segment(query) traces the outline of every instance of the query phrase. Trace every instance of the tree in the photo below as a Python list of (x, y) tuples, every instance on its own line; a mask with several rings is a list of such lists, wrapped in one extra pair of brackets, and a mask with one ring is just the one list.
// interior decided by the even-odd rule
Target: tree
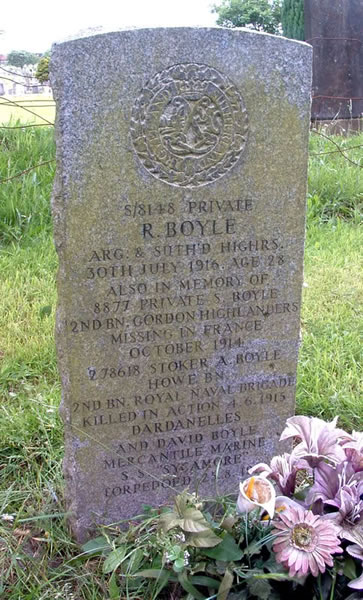
[(19, 51), (13, 50), (8, 54), (7, 58), (7, 62), (9, 65), (22, 68), (24, 65), (33, 64), (37, 63), (39, 61), (39, 57), (35, 54), (25, 51)]
[(37, 66), (37, 70), (36, 71), (35, 76), (38, 81), (43, 84), (49, 81), (49, 66), (50, 60), (49, 56), (43, 56), (40, 60)]
[(235, 27), (247, 27), (259, 31), (264, 31), (268, 33), (276, 34), (280, 34), (281, 12), (281, 0), (222, 0), (221, 4), (213, 7), (213, 12), (218, 13), (217, 24), (219, 25), (232, 28)]
[(305, 40), (304, 15), (304, 0), (284, 0), (282, 5), (281, 16), (282, 26), (284, 35), (287, 37), (299, 40)]

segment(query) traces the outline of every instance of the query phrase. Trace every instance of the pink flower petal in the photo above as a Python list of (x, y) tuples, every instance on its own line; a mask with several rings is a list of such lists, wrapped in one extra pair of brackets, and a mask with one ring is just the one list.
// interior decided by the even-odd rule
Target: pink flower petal
[(299, 571), (301, 569), (303, 562), (303, 554), (302, 552), (298, 552), (298, 555), (296, 560), (295, 567), (296, 571)]
[(363, 561), (363, 547), (358, 546), (357, 544), (352, 544), (354, 545), (349, 545), (346, 549), (346, 550), (349, 554), (355, 558), (359, 559), (359, 560)]
[(291, 515), (289, 512), (286, 514), (287, 511), (285, 512), (286, 511), (279, 513), (279, 517), (288, 527), (293, 526), (294, 522), (295, 521), (291, 519)]
[(285, 561), (289, 561), (288, 560), (290, 556), (290, 554), (292, 550), (289, 546), (283, 549), (281, 553), (281, 560)]
[(289, 551), (289, 555), (287, 561), (289, 567), (290, 567), (294, 564), (297, 559), (299, 553), (297, 549), (295, 548)]
[(324, 560), (323, 556), (317, 551), (315, 552), (314, 553), (314, 557), (319, 568), (319, 570), (323, 573), (325, 570), (325, 564), (326, 560)]
[(258, 463), (248, 470), (248, 473), (252, 475), (253, 474), (258, 473), (263, 477), (267, 477), (271, 472), (271, 468), (265, 463)]
[[(278, 521), (274, 521), (273, 524), (278, 530), (286, 530), (286, 524), (282, 523)], [(273, 533), (278, 533), (278, 531), (274, 530)]]
[(313, 574), (316, 578), (319, 572), (319, 571), (317, 563), (313, 554), (309, 554), (308, 557), (309, 567), (312, 574)]
[(308, 573), (309, 567), (308, 555), (304, 553), (302, 556), (302, 563), (301, 570), (304, 575), (305, 575)]
[(289, 543), (288, 540), (284, 540), (278, 543), (274, 543), (273, 547), (275, 552), (278, 552), (283, 550), (283, 548), (285, 548), (287, 543)]
[(362, 590), (363, 590), (363, 572), (360, 577), (351, 581), (352, 582), (348, 583), (348, 587), (355, 589)]

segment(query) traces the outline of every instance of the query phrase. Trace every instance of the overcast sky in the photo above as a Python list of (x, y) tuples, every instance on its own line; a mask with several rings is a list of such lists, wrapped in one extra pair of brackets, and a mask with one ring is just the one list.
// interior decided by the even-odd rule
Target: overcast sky
[(78, 31), (90, 27), (101, 26), (118, 28), (128, 26), (148, 26), (215, 25), (216, 15), (211, 13), (211, 6), (215, 3), (219, 4), (218, 0), (64, 0), (54, 2), (47, 0), (3, 0), (1, 10), (0, 29), (4, 32), (0, 37), (0, 54), (7, 53), (12, 50), (24, 50), (36, 52), (43, 52), (49, 49), (53, 42), (74, 34)]

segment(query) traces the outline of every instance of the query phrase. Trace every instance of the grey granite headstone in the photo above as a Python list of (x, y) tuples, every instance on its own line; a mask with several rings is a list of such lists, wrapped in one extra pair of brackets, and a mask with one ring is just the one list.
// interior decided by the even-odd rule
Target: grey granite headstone
[(304, 239), (304, 225), (311, 75), (311, 48), (303, 43), (249, 31), (214, 28), (131, 29), (57, 43), (52, 54), (52, 82), (57, 105), (57, 172), (53, 201), (55, 239), (59, 257), (57, 333), (58, 356), (63, 388), (62, 409), (66, 439), (65, 471), (69, 508), (76, 537), (83, 540), (95, 524), (115, 521), (140, 513), (143, 503), (158, 505), (188, 486), (205, 494), (238, 491), (238, 483), (253, 464), (280, 452), (279, 436), (286, 420), (294, 411)]

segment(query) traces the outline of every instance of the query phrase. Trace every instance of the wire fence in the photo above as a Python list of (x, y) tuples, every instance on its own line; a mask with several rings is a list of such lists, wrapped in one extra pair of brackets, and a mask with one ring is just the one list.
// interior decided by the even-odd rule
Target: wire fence
[[(54, 127), (54, 123), (38, 113), (30, 109), (33, 108), (49, 108), (55, 106), (54, 102), (47, 104), (31, 104), (42, 100), (36, 100), (32, 99), (16, 100), (12, 100), (7, 96), (0, 96), (0, 106), (15, 107), (24, 111), (44, 121), (44, 123), (21, 124), (9, 125), (0, 125), (0, 129), (9, 130), (14, 130), (19, 129), (24, 130), (29, 128), (44, 127)], [(310, 153), (311, 156), (317, 156), (329, 154), (339, 153), (351, 164), (359, 168), (363, 168), (363, 164), (353, 160), (345, 153), (363, 147), (363, 144), (358, 145), (347, 148), (339, 144), (330, 136), (316, 129), (312, 129), (312, 134), (321, 136), (331, 142), (336, 149), (317, 153)], [(0, 184), (5, 184), (26, 174), (44, 165), (55, 162), (55, 158), (34, 165), (10, 177), (0, 179)], [(363, 100), (363, 98), (350, 98), (334, 96), (335, 99), (353, 100), (354, 99)], [(19, 76), (20, 75), (1, 66), (0, 70)], [(38, 87), (31, 84), (26, 84), (22, 83), (21, 85), (29, 88)], [(312, 96), (312, 101), (316, 98), (329, 98), (329, 96), (320, 96)], [(6, 78), (1, 75), (0, 78), (9, 80), (18, 83), (14, 80)], [(49, 103), (49, 99), (43, 101)], [(48, 87), (46, 86), (38, 86), (41, 87)]]

